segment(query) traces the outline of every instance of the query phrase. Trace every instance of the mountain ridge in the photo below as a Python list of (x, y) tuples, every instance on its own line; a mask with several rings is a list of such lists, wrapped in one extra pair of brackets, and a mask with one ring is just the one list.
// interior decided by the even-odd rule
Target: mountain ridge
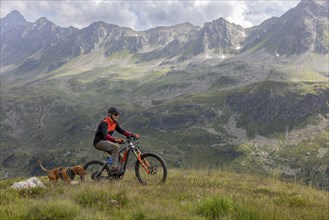
[[(83, 29), (65, 28), (59, 27), (45, 18), (41, 18), (32, 23), (26, 22), (23, 16), (16, 10), (7, 15), (21, 24), (25, 21), (25, 25), (40, 29), (38, 34), (33, 37), (42, 37), (37, 42), (42, 43), (45, 47), (32, 44), (30, 48), (21, 59), (31, 58), (35, 52), (47, 53), (44, 48), (52, 47), (57, 56), (55, 63), (61, 64), (65, 60), (70, 60), (80, 55), (89, 53), (97, 47), (105, 49), (104, 56), (108, 57), (117, 52), (126, 51), (131, 54), (137, 54), (142, 62), (161, 58), (168, 59), (173, 59), (179, 62), (183, 60), (190, 59), (200, 54), (205, 54), (206, 58), (218, 54), (225, 54), (232, 55), (242, 53), (254, 48), (272, 53), (278, 56), (285, 55), (302, 54), (309, 50), (321, 54), (328, 54), (329, 49), (326, 43), (325, 27), (328, 22), (325, 16), (326, 6), (319, 5), (312, 1), (303, 1), (294, 8), (290, 10), (277, 19), (271, 19), (271, 22), (265, 21), (258, 26), (247, 29), (229, 22), (222, 18), (205, 23), (203, 28), (189, 24), (179, 24), (169, 27), (158, 27), (143, 31), (136, 31), (132, 29), (106, 23), (102, 21), (93, 23)], [(21, 29), (22, 36), (17, 39), (6, 39), (6, 28), (2, 28), (2, 48), (3, 54), (7, 54), (11, 57), (2, 56), (1, 61), (2, 66), (17, 62), (13, 59), (14, 55), (10, 56), (11, 52), (6, 50), (4, 46), (9, 43), (9, 47), (15, 47), (13, 42), (22, 41), (22, 45), (29, 45), (32, 39), (25, 39)], [(317, 28), (304, 24), (309, 19), (318, 19)], [(5, 17), (1, 19), (3, 23), (10, 19)], [(43, 42), (42, 39), (49, 39), (49, 42)], [(282, 37), (276, 33), (285, 33)], [(320, 14), (315, 18), (314, 12)], [(316, 36), (311, 36), (315, 30)], [(294, 19), (297, 15), (301, 19)], [(304, 29), (309, 30), (302, 34)], [(296, 27), (293, 31), (290, 27)], [(54, 69), (53, 65), (50, 69)], [(298, 21), (305, 21), (304, 23)]]

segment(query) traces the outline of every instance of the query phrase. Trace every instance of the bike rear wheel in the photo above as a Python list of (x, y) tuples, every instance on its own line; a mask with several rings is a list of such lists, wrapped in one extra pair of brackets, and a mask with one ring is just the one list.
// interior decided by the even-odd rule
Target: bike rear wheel
[(155, 185), (160, 184), (165, 182), (167, 175), (167, 167), (165, 161), (158, 155), (154, 153), (145, 153), (141, 155), (142, 164), (143, 163), (145, 167), (137, 160), (135, 164), (135, 172), (138, 179), (142, 184), (149, 185)]
[(87, 173), (84, 178), (84, 180), (90, 181), (88, 180), (98, 181), (104, 179), (108, 179), (110, 176), (110, 168), (106, 165), (104, 169), (100, 174), (101, 175), (97, 175), (97, 172), (101, 169), (104, 164), (104, 162), (96, 160), (94, 160), (86, 163), (83, 167), (87, 172)]

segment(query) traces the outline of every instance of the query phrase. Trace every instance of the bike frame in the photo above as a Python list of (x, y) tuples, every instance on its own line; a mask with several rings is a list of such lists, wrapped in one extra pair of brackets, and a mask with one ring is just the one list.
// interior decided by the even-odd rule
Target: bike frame
[[(125, 142), (129, 144), (119, 151), (120, 158), (119, 156), (119, 163), (123, 170), (123, 174), (125, 173), (129, 155), (130, 155), (131, 150), (132, 151), (136, 157), (136, 158), (142, 166), (146, 173), (149, 174), (151, 173), (151, 170), (149, 169), (150, 165), (147, 161), (146, 159), (142, 159), (141, 157), (142, 153), (141, 152), (138, 148), (134, 146), (133, 141), (135, 139), (130, 139), (128, 138)], [(97, 171), (96, 175), (100, 175), (104, 170), (107, 165), (109, 165), (109, 163), (107, 160), (102, 167)]]

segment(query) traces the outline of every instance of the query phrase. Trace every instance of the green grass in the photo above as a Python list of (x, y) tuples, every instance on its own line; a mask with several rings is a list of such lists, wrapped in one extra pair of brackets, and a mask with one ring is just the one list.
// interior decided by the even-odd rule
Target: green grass
[(186, 88), (189, 85), (188, 80), (192, 80), (195, 75), (195, 74), (183, 71), (170, 74), (165, 74), (170, 70), (167, 68), (163, 68), (153, 73), (152, 80), (146, 79), (148, 80), (144, 80), (144, 82), (141, 87), (140, 87), (135, 91), (137, 95), (147, 95), (154, 96), (154, 94), (163, 93), (167, 93), (174, 90), (174, 91)]
[(60, 182), (53, 186), (49, 184), (46, 177), (39, 178), (45, 183), (46, 188), (29, 189), (17, 191), (10, 188), (11, 184), (19, 179), (0, 181), (1, 197), (0, 215), (5, 219), (189, 219), (315, 219), (329, 219), (328, 211), (329, 207), (328, 201), (329, 197), (328, 192), (321, 191), (294, 183), (282, 182), (275, 177), (266, 177), (234, 173), (215, 169), (195, 169), (191, 170), (175, 169), (170, 169), (168, 179), (164, 185), (156, 186), (144, 186), (138, 182), (132, 170), (128, 170), (124, 179), (118, 181), (94, 183), (90, 181), (76, 185), (70, 185)]
[[(302, 68), (294, 66), (286, 66), (282, 67), (277, 67), (272, 69), (271, 72), (268, 77), (268, 80), (285, 82), (298, 83), (324, 83), (328, 81), (328, 77), (321, 74), (321, 73), (317, 72), (311, 68), (307, 67)], [(309, 85), (308, 87), (306, 84), (304, 85), (305, 89), (308, 89)]]

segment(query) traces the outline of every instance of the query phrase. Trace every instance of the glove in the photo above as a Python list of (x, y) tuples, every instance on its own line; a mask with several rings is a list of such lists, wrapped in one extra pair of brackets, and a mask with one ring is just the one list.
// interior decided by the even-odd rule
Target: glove
[(133, 134), (133, 136), (137, 139), (141, 138), (140, 137), (140, 135), (136, 133), (137, 134)]
[(117, 139), (115, 139), (115, 142), (121, 144), (125, 143), (123, 142), (125, 141), (121, 138)]

